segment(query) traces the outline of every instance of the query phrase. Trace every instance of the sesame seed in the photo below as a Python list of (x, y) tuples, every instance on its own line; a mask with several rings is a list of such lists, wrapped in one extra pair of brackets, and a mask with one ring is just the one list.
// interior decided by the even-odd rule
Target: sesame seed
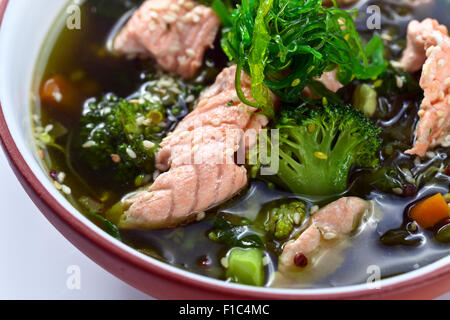
[(293, 220), (294, 218), (294, 223), (298, 225), (300, 222), (300, 213), (296, 212), (294, 215)]
[(148, 140), (144, 140), (143, 143), (144, 148), (146, 149), (150, 149), (154, 147), (155, 145), (154, 143)]
[(315, 151), (317, 152), (314, 152), (314, 156), (319, 159), (325, 160), (329, 158), (328, 157), (325, 153), (319, 151)]
[(383, 80), (379, 79), (380, 80), (376, 80), (373, 84), (374, 87), (376, 88), (381, 86), (383, 82)]
[(234, 152), (235, 152), (233, 148), (227, 148), (225, 152), (226, 154), (226, 155), (230, 156), (234, 154)]
[(386, 33), (382, 33), (381, 36), (382, 39), (386, 41), (392, 41), (392, 36), (390, 34)]
[(193, 95), (189, 95), (185, 100), (186, 103), (190, 103), (194, 101), (195, 100), (195, 96)]
[(267, 255), (263, 257), (262, 262), (263, 266), (267, 266), (270, 262), (270, 257), (268, 257)]
[(57, 92), (53, 92), (53, 94), (52, 94), (54, 99), (55, 99), (56, 102), (61, 102), (63, 97), (63, 95), (61, 93)]
[(330, 240), (335, 238), (338, 236), (335, 233), (331, 232), (326, 232), (323, 236), (325, 240)]
[(184, 56), (181, 56), (177, 57), (177, 60), (180, 66), (184, 66), (188, 63), (188, 59)]
[(177, 4), (171, 4), (169, 7), (169, 9), (175, 12), (178, 12), (180, 10), (180, 6)]
[(44, 130), (45, 133), (48, 133), (55, 127), (51, 124), (50, 124), (46, 126)]
[(421, 109), (418, 111), (418, 116), (421, 117), (423, 117), (424, 113), (425, 115), (425, 110)]
[(153, 172), (153, 176), (152, 177), (154, 181), (157, 179), (160, 174), (160, 171), (159, 170), (156, 170)]
[(229, 266), (229, 262), (227, 257), (222, 257), (220, 261), (221, 264), (224, 268), (228, 268)]
[(148, 13), (150, 17), (155, 19), (159, 17), (158, 16), (157, 12), (153, 11), (149, 11), (149, 13)]
[(299, 85), (301, 81), (299, 78), (297, 78), (293, 80), (291, 84), (292, 87), (295, 87)]
[(54, 181), (53, 184), (57, 190), (61, 190), (61, 186), (62, 187), (60, 183), (56, 181)]
[(71, 188), (66, 185), (62, 185), (62, 189), (61, 187), (62, 192), (66, 194), (67, 195), (71, 194)]
[(196, 217), (196, 221), (200, 221), (204, 219), (206, 215), (205, 212), (199, 212)]
[(126, 150), (126, 152), (131, 159), (136, 159), (137, 157), (136, 153), (130, 148), (128, 147)]
[(177, 18), (177, 17), (171, 14), (165, 14), (167, 15), (163, 16), (164, 21), (168, 23), (172, 23), (176, 22)]
[(194, 8), (193, 11), (195, 13), (199, 15), (201, 15), (203, 12), (202, 8), (199, 6), (198, 6)]
[(182, 2), (182, 6), (186, 9), (191, 9), (196, 5), (191, 1), (187, 1), (183, 3)]
[(192, 20), (194, 23), (198, 23), (200, 21), (200, 17), (198, 15), (194, 15), (192, 16)]
[(436, 155), (434, 152), (430, 151), (429, 150), (426, 154), (427, 157), (430, 158), (434, 158)]
[(94, 146), (97, 144), (93, 141), (89, 141), (85, 142), (82, 146), (84, 148), (89, 148)]
[(310, 212), (312, 214), (318, 211), (319, 210), (319, 206), (315, 205), (311, 207)]
[(184, 138), (188, 136), (189, 136), (190, 132), (189, 134), (189, 131), (183, 131), (179, 134), (180, 138)]
[(417, 156), (414, 160), (414, 165), (417, 166), (421, 164), (421, 159), (418, 157)]
[(396, 84), (398, 88), (402, 88), (403, 86), (403, 80), (400, 76), (396, 76)]
[(220, 124), (220, 120), (216, 119), (213, 119), (210, 121), (212, 125), (217, 126)]
[(445, 65), (445, 60), (444, 59), (440, 59), (438, 62), (438, 65), (442, 67), (443, 66)]
[(64, 172), (60, 172), (59, 174), (58, 172), (57, 179), (57, 180), (59, 183), (63, 183), (66, 177), (66, 174)]
[(169, 53), (173, 53), (171, 54), (179, 52), (180, 48), (181, 47), (177, 44), (175, 44), (171, 45), (168, 49)]
[(195, 57), (195, 51), (192, 49), (190, 48), (186, 50), (186, 54), (187, 56), (192, 58)]
[(394, 188), (392, 190), (394, 193), (399, 195), (403, 194), (403, 189), (398, 187)]
[(146, 117), (142, 116), (137, 118), (136, 118), (135, 122), (137, 126), (141, 126), (144, 122), (146, 119)]

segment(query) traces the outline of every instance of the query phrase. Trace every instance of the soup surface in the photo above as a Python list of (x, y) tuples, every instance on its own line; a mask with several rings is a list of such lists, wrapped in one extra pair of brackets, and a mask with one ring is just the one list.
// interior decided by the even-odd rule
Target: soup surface
[[(381, 129), (382, 146), (379, 155), (380, 167), (372, 170), (353, 168), (350, 174), (348, 187), (340, 196), (355, 196), (372, 201), (372, 212), (356, 231), (332, 247), (325, 247), (312, 266), (305, 267), (292, 278), (287, 278), (278, 272), (278, 258), (286, 242), (273, 237), (264, 228), (265, 213), (272, 208), (298, 200), (303, 202), (308, 216), (318, 208), (338, 198), (335, 194), (319, 197), (293, 193), (271, 179), (251, 174), (248, 186), (226, 202), (207, 210), (204, 220), (172, 228), (155, 230), (121, 229), (108, 220), (108, 212), (128, 194), (146, 187), (158, 174), (153, 167), (124, 184), (115, 181), (108, 172), (93, 169), (84, 162), (76, 146), (84, 110), (89, 103), (97, 103), (99, 98), (108, 94), (127, 99), (138, 99), (143, 91), (154, 90), (152, 94), (161, 95), (153, 86), (163, 79), (175, 81), (179, 90), (163, 94), (165, 100), (162, 107), (171, 114), (154, 133), (156, 140), (165, 136), (193, 109), (201, 91), (214, 83), (216, 77), (230, 62), (220, 46), (220, 31), (212, 48), (206, 50), (203, 64), (195, 77), (185, 80), (160, 70), (154, 60), (128, 57), (111, 53), (108, 44), (130, 15), (144, 1), (100, 0), (87, 0), (81, 6), (80, 28), (69, 29), (65, 23), (56, 23), (51, 33), (57, 35), (55, 42), (49, 36), (37, 66), (46, 71), (36, 76), (40, 89), (33, 101), (34, 129), (38, 151), (56, 187), (81, 211), (107, 232), (144, 254), (195, 273), (226, 280), (229, 251), (232, 247), (258, 248), (263, 254), (264, 286), (297, 288), (341, 286), (366, 282), (376, 269), (383, 279), (419, 268), (450, 254), (449, 239), (440, 242), (435, 238), (449, 220), (429, 229), (422, 229), (409, 218), (409, 210), (421, 200), (438, 193), (449, 196), (450, 148), (438, 147), (421, 159), (404, 153), (413, 144), (419, 109), (424, 94), (418, 86), (420, 71), (411, 75), (408, 91), (400, 88), (396, 76), (384, 79), (354, 80), (336, 93), (346, 104), (354, 104), (355, 92), (365, 83), (377, 91), (377, 107), (370, 120)], [(356, 15), (355, 25), (362, 38), (367, 42), (374, 34), (380, 36), (384, 44), (385, 61), (399, 60), (406, 45), (407, 24), (414, 19), (435, 18), (442, 24), (450, 27), (450, 4), (445, 1), (432, 1), (420, 6), (414, 2), (362, 0), (344, 10), (358, 9), (360, 13), (366, 13), (368, 6), (377, 5), (381, 10), (381, 29), (368, 30), (366, 14)], [(308, 218), (294, 228), (289, 238), (294, 239), (309, 224)], [(52, 89), (56, 86), (61, 94), (56, 100)], [(66, 22), (67, 13), (61, 12), (60, 22)], [(50, 46), (50, 55), (45, 54)]]

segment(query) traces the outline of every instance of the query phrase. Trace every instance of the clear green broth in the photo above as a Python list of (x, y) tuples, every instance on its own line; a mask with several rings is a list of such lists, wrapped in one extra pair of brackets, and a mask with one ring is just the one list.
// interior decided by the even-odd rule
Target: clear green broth
[[(55, 75), (61, 75), (70, 80), (75, 90), (75, 97), (65, 109), (73, 111), (68, 113), (41, 102), (38, 106), (42, 124), (59, 122), (69, 129), (69, 133), (76, 129), (84, 101), (88, 98), (111, 92), (123, 97), (131, 95), (139, 89), (146, 75), (156, 71), (153, 60), (126, 59), (109, 54), (105, 48), (105, 41), (120, 16), (126, 13), (127, 8), (118, 6), (118, 11), (111, 17), (101, 15), (89, 1), (82, 5), (82, 30), (71, 30), (64, 28), (54, 31), (60, 33), (47, 60), (39, 62), (45, 65), (45, 70), (39, 83)], [(426, 186), (421, 188), (415, 196), (405, 197), (378, 191), (368, 183), (366, 172), (354, 172), (351, 178), (352, 182), (347, 194), (372, 199), (377, 203), (383, 214), (378, 225), (365, 227), (361, 232), (353, 236), (349, 244), (329, 259), (335, 259), (336, 269), (317, 273), (307, 271), (298, 281), (286, 283), (274, 277), (267, 280), (267, 286), (302, 287), (318, 287), (339, 286), (365, 282), (368, 276), (367, 268), (372, 265), (380, 266), (383, 278), (413, 270), (419, 266), (423, 266), (450, 254), (450, 246), (434, 241), (432, 231), (424, 230), (416, 234), (424, 240), (420, 246), (384, 246), (378, 239), (388, 230), (400, 227), (404, 222), (404, 216), (408, 206), (424, 196), (438, 192), (447, 193), (449, 189), (449, 179), (440, 173), (427, 180)], [(296, 197), (283, 191), (268, 188), (265, 182), (252, 180), (249, 188), (218, 208), (211, 210), (204, 221), (173, 229), (149, 231), (135, 230), (120, 230), (122, 241), (145, 254), (179, 267), (201, 274), (224, 280), (225, 274), (219, 260), (229, 249), (224, 245), (212, 242), (207, 235), (213, 224), (215, 213), (224, 212), (245, 216), (255, 212), (265, 203), (284, 197)], [(108, 193), (107, 208), (122, 198), (131, 189), (101, 182), (88, 170), (78, 163), (72, 161), (68, 164), (63, 153), (50, 147), (43, 150), (45, 166), (50, 170), (67, 172), (65, 183), (73, 190), (68, 198), (80, 211), (84, 210), (78, 201), (80, 197), (86, 195), (96, 198)], [(363, 13), (369, 4), (380, 4), (384, 20), (382, 30), (392, 30), (394, 39), (387, 46), (389, 59), (398, 58), (405, 44), (404, 40), (407, 23), (413, 18), (433, 17), (450, 26), (450, 17), (445, 14), (450, 8), (448, 3), (438, 1), (427, 9), (415, 10), (406, 6), (399, 6), (393, 1), (371, 1), (363, 0), (356, 5)], [(376, 123), (384, 129), (383, 136), (385, 145), (395, 140), (398, 144), (411, 145), (413, 141), (413, 132), (420, 100), (417, 95), (407, 93), (393, 96), (381, 102), (384, 107), (376, 113)], [(206, 55), (209, 65), (194, 82), (205, 86), (211, 84), (215, 75), (228, 63), (217, 42), (214, 50), (209, 50)], [(403, 154), (395, 145), (392, 153), (382, 156), (383, 165), (397, 164), (411, 169), (415, 167), (414, 158)], [(275, 242), (265, 248), (272, 261), (266, 266), (268, 274), (276, 270), (278, 246)], [(449, 148), (436, 150), (440, 157), (430, 161), (427, 165), (449, 163)], [(356, 24), (363, 35), (370, 36), (373, 32), (366, 30), (363, 18)], [(342, 91), (342, 96), (349, 101), (354, 87), (354, 83)], [(57, 143), (66, 147), (70, 134), (58, 138)], [(306, 199), (309, 206), (316, 203), (315, 199)], [(206, 268), (203, 262), (208, 261)]]

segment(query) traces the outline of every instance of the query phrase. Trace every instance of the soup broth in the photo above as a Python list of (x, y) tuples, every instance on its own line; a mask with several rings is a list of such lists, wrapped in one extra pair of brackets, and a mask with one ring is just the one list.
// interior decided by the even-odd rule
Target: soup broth
[[(341, 286), (366, 282), (374, 267), (379, 268), (383, 279), (417, 269), (448, 255), (450, 251), (449, 245), (435, 240), (433, 231), (421, 229), (407, 234), (400, 242), (395, 236), (395, 229), (406, 233), (408, 209), (421, 199), (439, 192), (446, 195), (449, 191), (449, 176), (444, 171), (449, 165), (450, 148), (439, 147), (421, 161), (402, 152), (414, 142), (414, 129), (418, 119), (417, 114), (423, 96), (421, 90), (396, 92), (386, 83), (385, 95), (378, 95), (378, 108), (374, 117), (376, 125), (383, 129), (383, 145), (380, 157), (382, 167), (396, 167), (420, 180), (416, 189), (381, 191), (374, 181), (372, 170), (354, 170), (350, 176), (351, 183), (345, 194), (373, 200), (377, 208), (372, 216), (358, 231), (329, 252), (322, 263), (319, 258), (314, 268), (309, 267), (299, 274), (297, 281), (287, 281), (277, 273), (277, 258), (281, 251), (281, 244), (273, 239), (266, 239), (264, 249), (266, 276), (266, 286), (295, 288)], [(79, 129), (79, 122), (86, 100), (109, 93), (122, 97), (132, 97), (145, 84), (159, 76), (161, 72), (152, 59), (131, 59), (109, 53), (106, 44), (113, 30), (118, 28), (122, 17), (126, 16), (143, 1), (101, 1), (87, 0), (81, 6), (81, 29), (70, 30), (64, 26), (51, 30), (58, 35), (49, 56), (42, 54), (38, 64), (46, 67), (36, 80), (42, 87), (47, 79), (57, 76), (65, 79), (71, 98), (65, 101), (62, 109), (39, 98), (34, 101), (35, 129), (41, 132), (50, 124), (54, 133), (59, 128), (61, 133), (55, 136), (54, 146), (38, 144), (38, 149), (50, 177), (76, 208), (85, 213), (103, 229), (113, 228), (110, 224), (87, 213), (86, 202), (94, 200), (106, 211), (127, 194), (136, 190), (136, 185), (120, 185), (107, 180), (78, 161), (71, 144), (74, 135)], [(329, 203), (329, 199), (318, 198), (296, 195), (273, 185), (270, 181), (257, 178), (250, 180), (249, 186), (227, 202), (209, 210), (204, 220), (175, 228), (162, 230), (115, 230), (122, 241), (140, 252), (175, 266), (200, 274), (225, 280), (226, 276), (221, 260), (229, 249), (228, 245), (212, 241), (209, 236), (219, 217), (240, 217), (250, 221), (244, 234), (263, 234), (254, 223), (262, 207), (280, 199), (303, 199), (308, 208)], [(368, 30), (365, 15), (359, 15), (355, 22), (358, 30), (366, 40), (376, 33), (384, 40), (387, 61), (398, 59), (406, 45), (406, 26), (412, 19), (435, 18), (441, 23), (450, 26), (450, 3), (436, 0), (430, 5), (416, 7), (397, 1), (360, 0), (355, 6), (363, 14), (371, 4), (381, 7), (381, 30)], [(207, 50), (204, 65), (194, 79), (184, 82), (197, 96), (201, 89), (211, 85), (219, 72), (229, 63), (221, 48), (219, 35), (214, 48)], [(355, 88), (360, 82), (354, 81), (339, 92), (345, 102), (351, 103)], [(167, 133), (192, 107), (188, 106), (161, 134)], [(421, 73), (412, 76), (417, 83)], [(58, 176), (62, 171), (65, 177)], [(296, 229), (302, 231), (303, 225)]]

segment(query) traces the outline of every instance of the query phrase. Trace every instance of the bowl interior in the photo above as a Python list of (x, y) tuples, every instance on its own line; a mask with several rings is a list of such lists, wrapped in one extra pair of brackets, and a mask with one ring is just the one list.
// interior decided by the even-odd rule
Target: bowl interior
[[(63, 14), (67, 5), (66, 1), (56, 0), (41, 0), (37, 1), (9, 1), (0, 32), (0, 78), (0, 99), (6, 123), (16, 145), (22, 156), (34, 175), (57, 202), (64, 206), (82, 224), (121, 249), (169, 272), (201, 282), (230, 289), (250, 291), (254, 293), (269, 293), (282, 295), (303, 294), (324, 294), (348, 293), (368, 289), (365, 284), (334, 288), (306, 289), (288, 289), (256, 288), (232, 284), (198, 275), (179, 269), (146, 256), (116, 240), (105, 233), (79, 212), (56, 190), (46, 174), (37, 154), (32, 138), (31, 127), (31, 107), (38, 90), (38, 83), (34, 80), (39, 78), (44, 64), (39, 62), (47, 59), (51, 49), (51, 45), (56, 38), (57, 31), (64, 24), (67, 16)], [(450, 263), (450, 257), (447, 257), (418, 270), (382, 281), (381, 286), (387, 286), (422, 276)], [(46, 47), (41, 47), (45, 39)], [(76, 3), (81, 1), (72, 1)]]

